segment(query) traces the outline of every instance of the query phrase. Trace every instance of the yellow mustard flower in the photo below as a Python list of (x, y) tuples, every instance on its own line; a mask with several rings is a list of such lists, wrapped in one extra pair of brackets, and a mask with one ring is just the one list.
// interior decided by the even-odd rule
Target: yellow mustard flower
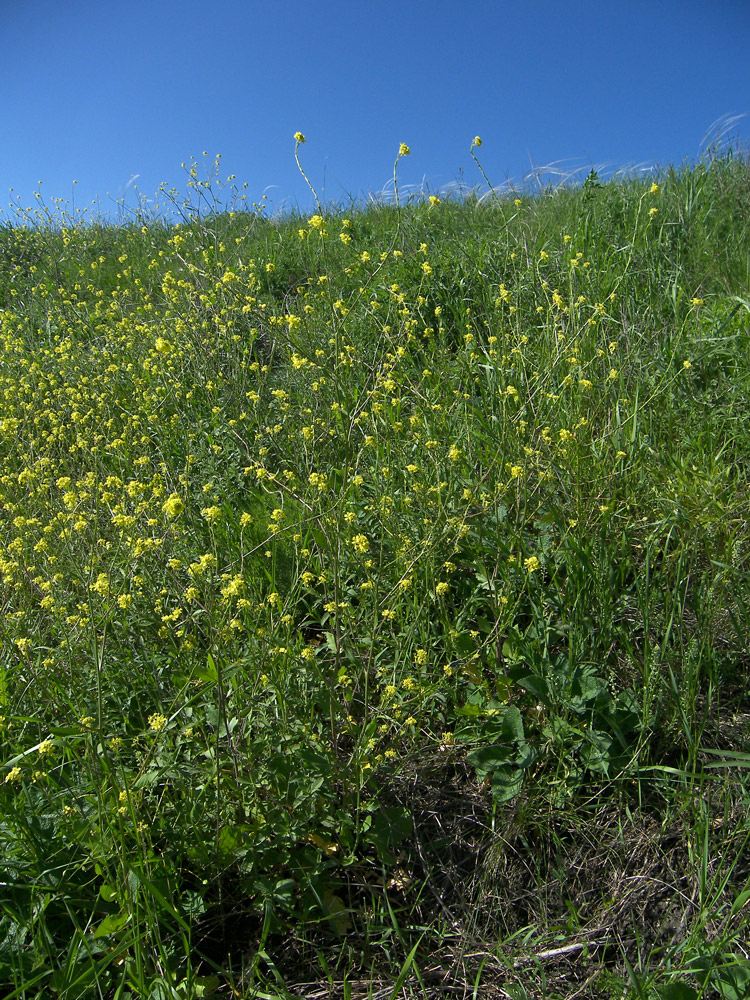
[(177, 493), (172, 493), (165, 502), (162, 507), (163, 512), (170, 518), (173, 519), (179, 516), (184, 509), (184, 503)]
[(148, 718), (148, 722), (150, 729), (156, 733), (158, 733), (167, 725), (167, 718), (163, 715), (159, 713), (153, 713)]
[(362, 534), (357, 534), (352, 539), (352, 544), (356, 552), (363, 554), (367, 553), (370, 548), (370, 544), (366, 535)]

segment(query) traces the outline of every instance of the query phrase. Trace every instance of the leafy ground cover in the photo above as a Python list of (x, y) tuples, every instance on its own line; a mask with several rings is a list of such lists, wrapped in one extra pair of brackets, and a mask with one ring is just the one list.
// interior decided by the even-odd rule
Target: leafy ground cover
[(653, 177), (605, 182), (593, 172), (583, 186), (500, 197), (398, 201), (400, 147), (394, 170), (395, 202), (279, 219), (221, 204), (215, 171), (192, 166), (181, 222), (143, 217), (113, 224), (44, 209), (0, 228), (0, 451), (2, 658), (0, 662), (0, 981), (5, 997), (361, 997), (744, 997), (750, 989), (750, 894), (748, 472), (750, 464), (750, 170), (746, 155), (727, 151)]

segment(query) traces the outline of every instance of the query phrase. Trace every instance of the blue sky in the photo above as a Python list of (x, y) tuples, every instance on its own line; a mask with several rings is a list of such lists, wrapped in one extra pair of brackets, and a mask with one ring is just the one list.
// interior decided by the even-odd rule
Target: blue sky
[(32, 205), (39, 180), (47, 204), (59, 197), (82, 208), (97, 198), (102, 211), (114, 214), (118, 197), (136, 203), (131, 177), (144, 197), (152, 198), (161, 182), (185, 192), (187, 179), (181, 163), (222, 154), (222, 175), (235, 174), (252, 203), (267, 194), (272, 211), (296, 207), (307, 212), (311, 199), (294, 163), (294, 131), (301, 130), (309, 140), (300, 150), (307, 173), (326, 200), (340, 203), (387, 187), (400, 142), (408, 142), (413, 154), (399, 164), (400, 184), (438, 190), (459, 183), (482, 183), (468, 150), (475, 135), (482, 136), (481, 161), (493, 184), (520, 183), (531, 168), (556, 163), (563, 172), (683, 163), (698, 158), (706, 131), (721, 116), (740, 116), (730, 133), (746, 146), (750, 137), (750, 3), (746, 0), (538, 0), (534, 2), (495, 0), (370, 0), (212, 0), (1, 0), (0, 5), (0, 209), (13, 199)]

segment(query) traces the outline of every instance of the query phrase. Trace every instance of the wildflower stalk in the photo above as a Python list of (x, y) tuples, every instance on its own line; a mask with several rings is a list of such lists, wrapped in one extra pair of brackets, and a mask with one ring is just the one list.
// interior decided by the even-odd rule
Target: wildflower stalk
[(318, 195), (313, 185), (301, 164), (298, 151), (300, 146), (306, 142), (306, 137), (301, 132), (297, 132), (294, 137), (295, 139), (295, 149), (294, 154), (296, 163), (300, 173), (311, 191), (315, 200), (319, 215), (323, 215), (323, 209)]
[(497, 198), (497, 194), (474, 150), (482, 145), (482, 141), (479, 136), (475, 136), (470, 147), (470, 153), (489, 188), (492, 193), (493, 197)]
[(399, 192), (398, 187), (397, 170), (399, 161), (402, 156), (410, 155), (411, 151), (408, 145), (404, 143), (401, 143), (399, 149), (394, 165), (393, 177), (394, 185), (394, 192), (397, 210), (400, 209)]

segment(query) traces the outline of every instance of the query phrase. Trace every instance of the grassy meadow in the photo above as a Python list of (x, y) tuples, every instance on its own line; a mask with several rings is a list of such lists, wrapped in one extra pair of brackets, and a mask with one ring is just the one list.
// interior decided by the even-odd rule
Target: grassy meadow
[(180, 222), (139, 212), (111, 223), (43, 205), (0, 225), (0, 628), (0, 994), (10, 999), (347, 998), (741, 998), (750, 994), (750, 573), (750, 162), (743, 152), (717, 151), (697, 164), (637, 177), (477, 198), (397, 197), (402, 145), (394, 166), (394, 200), (274, 219), (231, 199), (214, 169), (190, 165), (187, 197), (165, 192)]

